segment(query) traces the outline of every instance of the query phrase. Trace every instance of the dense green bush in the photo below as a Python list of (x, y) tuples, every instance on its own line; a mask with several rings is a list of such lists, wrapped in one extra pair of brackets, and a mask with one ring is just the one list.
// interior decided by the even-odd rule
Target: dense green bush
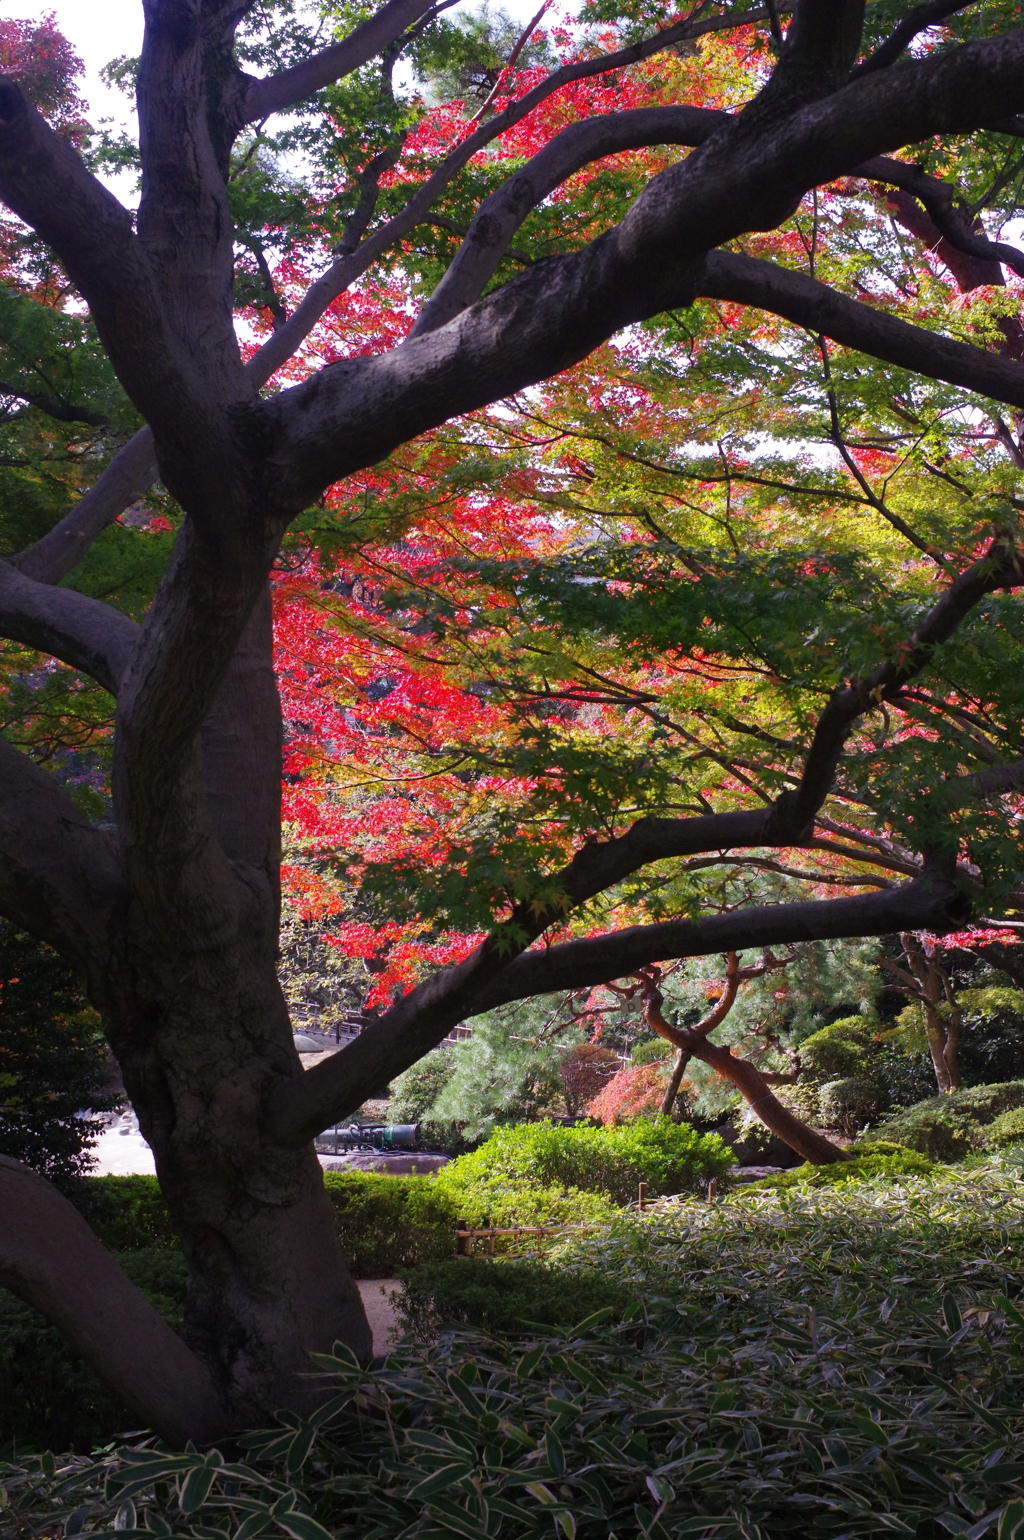
[(934, 1161), (953, 1162), (985, 1147), (985, 1130), (1000, 1114), (1024, 1105), (1024, 1079), (998, 1084), (968, 1087), (951, 1094), (929, 1098), (885, 1121), (877, 1129), (878, 1136), (917, 1149)]
[(960, 1065), (966, 1080), (989, 1083), (1006, 1082), (1024, 1075), (1024, 994), (1021, 990), (996, 986), (960, 991), (957, 996), (962, 1015), (959, 1055)]
[(647, 1181), (650, 1197), (692, 1190), (713, 1176), (723, 1176), (733, 1161), (730, 1152), (716, 1135), (705, 1134), (665, 1117), (618, 1126), (592, 1127), (588, 1126), (560, 1127), (547, 1123), (527, 1124), (497, 1129), (478, 1150), (450, 1164), (438, 1177), (447, 1186), (470, 1183), (533, 1184), (543, 1187), (562, 1187), (600, 1194), (616, 1204), (635, 1200), (639, 1181)]
[(802, 1073), (808, 1078), (820, 1082), (829, 1082), (855, 1077), (870, 1078), (870, 1063), (875, 1046), (874, 1031), (862, 1016), (851, 1016), (832, 1023), (806, 1038), (799, 1046), (799, 1056)]
[(516, 1335), (529, 1325), (570, 1327), (596, 1311), (607, 1310), (610, 1319), (618, 1319), (636, 1303), (636, 1294), (601, 1272), (552, 1268), (536, 1261), (493, 1261), (465, 1257), (454, 1261), (422, 1265), (403, 1276), (406, 1287), (400, 1306), (403, 1327), (422, 1340), (429, 1340), (447, 1323), (477, 1327), (490, 1333)]
[(820, 1121), (824, 1127), (852, 1135), (867, 1124), (879, 1108), (881, 1098), (878, 1083), (870, 1078), (852, 1076), (828, 1081), (819, 1086), (818, 1100)]
[[(567, 1299), (581, 1276), (598, 1274), (639, 1301), (618, 1325), (607, 1318), (495, 1337), (452, 1330), (428, 1347), (409, 1341), (384, 1364), (363, 1372), (344, 1351), (320, 1361), (336, 1403), (313, 1427), (290, 1417), (242, 1440), (243, 1456), (110, 1451), (95, 1462), (29, 1462), (1, 1471), (12, 1534), (56, 1534), (86, 1522), (92, 1534), (135, 1533), (182, 1540), (263, 1530), (306, 1540), (423, 1540), (454, 1535), (502, 1540), (749, 1540), (813, 1534), (816, 1540), (875, 1540), (880, 1535), (1010, 1540), (1024, 1520), (1024, 1472), (1015, 1452), (1024, 1442), (1024, 1318), (1006, 1296), (1019, 1292), (1024, 1192), (1016, 1176), (993, 1168), (937, 1172), (885, 1189), (876, 1184), (750, 1194), (713, 1205), (691, 1202), (652, 1216), (621, 1215), (610, 1230), (569, 1243), (551, 1276)], [(434, 1288), (475, 1319), (495, 1310), (494, 1284), (470, 1271)]]
[(1019, 1107), (1000, 1114), (985, 1130), (985, 1141), (988, 1148), (997, 1149), (1024, 1141), (1024, 1107)]
[(148, 1175), (89, 1177), (76, 1183), (69, 1193), (72, 1201), (107, 1248), (118, 1253), (153, 1247), (177, 1247), (178, 1242), (157, 1177)]
[(353, 1274), (358, 1278), (393, 1277), (399, 1270), (417, 1263), (454, 1256), (456, 1209), (450, 1196), (433, 1178), (421, 1176), (394, 1176), (381, 1173), (355, 1172), (348, 1173), (326, 1172), (324, 1178), (326, 1190), (334, 1208), (341, 1245)]
[(807, 1187), (833, 1187), (874, 1178), (892, 1179), (897, 1177), (925, 1175), (933, 1169), (933, 1162), (919, 1152), (888, 1141), (861, 1144), (848, 1160), (821, 1166), (808, 1163), (749, 1185), (748, 1190), (784, 1190)]

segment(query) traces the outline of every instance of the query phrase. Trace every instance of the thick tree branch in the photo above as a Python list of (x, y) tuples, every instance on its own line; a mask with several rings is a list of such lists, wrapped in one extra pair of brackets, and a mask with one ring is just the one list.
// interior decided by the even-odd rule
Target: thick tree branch
[(91, 824), (52, 776), (0, 738), (0, 912), (21, 927), (37, 935), (74, 960), (86, 974), (107, 954), (110, 930), (127, 901), (127, 890), (116, 847), (109, 835)]
[(424, 305), (411, 336), (418, 336), (435, 330), (477, 300), (525, 218), (554, 189), (587, 164), (608, 155), (655, 144), (702, 144), (729, 115), (723, 112), (680, 106), (640, 109), (593, 117), (564, 129), (507, 182), (481, 203), (460, 249), (431, 298)]
[(133, 228), (131, 216), (88, 170), (68, 142), (54, 131), (12, 80), (0, 76), (0, 197), (53, 248), (86, 302), (124, 388), (147, 420), (167, 425), (176, 419), (179, 433), (193, 453), (211, 429), (195, 399), (195, 380), (174, 328), (167, 324), (164, 298)]
[(128, 1278), (76, 1210), (50, 1183), (21, 1163), (0, 1154), (0, 1282), (43, 1313), (119, 1397), (163, 1437), (179, 1447), (189, 1439), (207, 1442), (228, 1432), (229, 1424), (205, 1367)]
[(356, 1108), (382, 1080), (391, 1079), (436, 1045), (455, 1022), (518, 999), (611, 982), (660, 961), (808, 941), (883, 934), (906, 928), (925, 929), (941, 934), (963, 924), (963, 904), (953, 882), (926, 876), (896, 888), (851, 898), (752, 908), (699, 920), (670, 921), (526, 952), (502, 967), (500, 957), (488, 977), (483, 976), (487, 955), (483, 947), (460, 965), (426, 981), (335, 1056), (280, 1086), (267, 1109), (266, 1132), (284, 1145), (299, 1145)]
[(154, 441), (150, 429), (146, 427), (139, 430), (104, 470), (94, 485), (45, 536), (14, 558), (13, 562), (26, 576), (44, 583), (57, 583), (75, 567), (100, 533), (151, 486), (158, 473)]
[(381, 9), (341, 40), (289, 69), (263, 79), (246, 78), (243, 123), (256, 122), (307, 99), (318, 91), (349, 74), (381, 53), (426, 13), (434, 8), (434, 0), (389, 0)]
[[(708, 249), (746, 230), (773, 228), (791, 212), (808, 186), (833, 180), (886, 146), (934, 133), (966, 130), (1024, 98), (1024, 31), (909, 63), (901, 70), (901, 93), (894, 94), (877, 74), (790, 114), (769, 136), (739, 113), (684, 161), (652, 180), (620, 225), (577, 253), (540, 263), (437, 331), (408, 341), (385, 356), (339, 362), (314, 378), (250, 409), (262, 418), (270, 455), (267, 472), (298, 512), (335, 480), (381, 458), (397, 445), (441, 421), (515, 391), (575, 363), (615, 330), (707, 293), (717, 260), (739, 285), (741, 275), (764, 278), (762, 270), (721, 254), (704, 260)], [(943, 341), (931, 349), (961, 363), (977, 358), (967, 381), (956, 380), (984, 390), (986, 375), (1000, 398), (1024, 400), (1024, 376), (1007, 361)], [(1013, 390), (996, 390), (1010, 372)], [(819, 316), (815, 330), (834, 333)]]
[(906, 17), (902, 19), (890, 36), (851, 72), (851, 80), (878, 70), (886, 69), (902, 56), (912, 41), (923, 31), (950, 16), (969, 8), (975, 0), (926, 0), (914, 7)]
[(1024, 409), (1024, 365), (1014, 359), (941, 336), (851, 299), (810, 277), (760, 260), (718, 250), (708, 256), (694, 284), (701, 295), (764, 309), (845, 346), (901, 367), (922, 373)]
[(9, 564), (0, 560), (0, 635), (56, 657), (95, 679), (115, 696), (142, 630), (133, 620), (110, 606), (75, 591), (37, 582)]

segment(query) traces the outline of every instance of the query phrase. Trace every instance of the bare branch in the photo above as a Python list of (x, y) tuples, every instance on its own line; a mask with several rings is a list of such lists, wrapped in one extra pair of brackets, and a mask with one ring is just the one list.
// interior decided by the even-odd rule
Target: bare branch
[(108, 419), (104, 414), (93, 412), (88, 407), (45, 394), (29, 390), (19, 383), (0, 382), (0, 396), (22, 401), (54, 420), (66, 423), (80, 423), (100, 429), (108, 427)]
[(115, 1392), (163, 1437), (180, 1446), (187, 1440), (211, 1441), (228, 1431), (228, 1421), (206, 1368), (129, 1279), (70, 1202), (47, 1181), (21, 1163), (0, 1154), (0, 1282), (43, 1313)]
[(0, 560), (0, 635), (56, 657), (91, 676), (115, 696), (141, 632), (140, 626), (116, 609), (78, 592), (34, 581), (16, 568)]

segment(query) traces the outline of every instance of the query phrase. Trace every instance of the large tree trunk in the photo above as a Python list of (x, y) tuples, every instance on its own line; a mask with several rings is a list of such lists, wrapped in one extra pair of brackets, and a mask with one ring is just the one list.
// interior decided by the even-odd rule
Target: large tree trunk
[(309, 1354), (343, 1340), (364, 1360), (372, 1343), (357, 1290), (343, 1261), (319, 1164), (311, 1145), (283, 1149), (262, 1133), (267, 1095), (282, 1079), (302, 1074), (276, 969), (279, 910), (280, 715), (273, 672), (270, 599), (265, 590), (251, 618), (201, 735), (203, 798), (214, 835), (236, 878), (234, 923), (211, 933), (203, 904), (190, 913), (184, 899), (166, 921), (174, 943), (168, 948), (141, 904), (133, 906), (115, 956), (97, 959), (90, 983), (142, 1131), (153, 1151), (157, 1173), (189, 1265), (184, 1336), (209, 1370), (232, 1423), (264, 1417), (269, 1409), (309, 1402)]

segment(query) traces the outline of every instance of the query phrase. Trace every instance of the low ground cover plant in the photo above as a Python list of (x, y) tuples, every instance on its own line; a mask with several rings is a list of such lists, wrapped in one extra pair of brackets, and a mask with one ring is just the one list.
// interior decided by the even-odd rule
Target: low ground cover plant
[[(625, 1309), (606, 1308), (569, 1329), (535, 1327), (503, 1338), (472, 1330), (446, 1330), (432, 1347), (407, 1342), (383, 1365), (362, 1371), (344, 1351), (319, 1361), (334, 1398), (307, 1422), (293, 1415), (243, 1441), (243, 1452), (168, 1455), (151, 1446), (106, 1450), (94, 1459), (25, 1461), (0, 1472), (9, 1500), (4, 1530), (154, 1536), (286, 1535), (292, 1540), (447, 1540), (452, 1535), (500, 1540), (757, 1540), (810, 1533), (831, 1540), (883, 1535), (1009, 1540), (1023, 1521), (1024, 1316), (1019, 1307), (1024, 1196), (1016, 1173), (992, 1163), (969, 1170), (941, 1169), (924, 1176), (872, 1177), (840, 1187), (736, 1193), (723, 1203), (685, 1202), (644, 1215), (623, 1213), (602, 1236), (576, 1234), (550, 1261), (548, 1295), (600, 1277), (637, 1292)], [(537, 1266), (458, 1263), (448, 1286), (485, 1293), (542, 1287)]]

